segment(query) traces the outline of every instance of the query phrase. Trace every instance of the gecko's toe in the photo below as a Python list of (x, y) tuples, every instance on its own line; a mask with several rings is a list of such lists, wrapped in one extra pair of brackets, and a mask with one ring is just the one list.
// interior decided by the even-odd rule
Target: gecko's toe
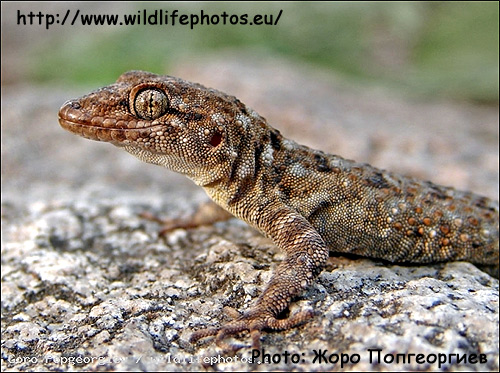
[(225, 342), (226, 338), (244, 331), (248, 331), (251, 336), (253, 349), (260, 349), (260, 333), (262, 329), (280, 330), (284, 330), (292, 328), (307, 321), (315, 315), (312, 310), (299, 312), (285, 319), (278, 319), (268, 312), (263, 312), (258, 309), (252, 309), (247, 312), (236, 319), (218, 328), (212, 328), (204, 329), (194, 332), (190, 338), (190, 342), (194, 343), (203, 338), (211, 336), (216, 336), (215, 340), (217, 345), (227, 351), (231, 351), (235, 352), (240, 349), (248, 346), (240, 344), (229, 344)]

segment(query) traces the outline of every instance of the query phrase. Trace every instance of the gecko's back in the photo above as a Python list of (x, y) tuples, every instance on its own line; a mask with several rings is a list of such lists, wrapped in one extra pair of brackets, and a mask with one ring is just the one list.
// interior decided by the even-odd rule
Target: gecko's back
[(335, 251), (379, 258), (393, 262), (424, 263), (457, 260), (464, 260), (479, 264), (498, 265), (499, 208), (498, 202), (469, 192), (464, 192), (396, 174), (297, 145), (291, 152), (285, 150), (282, 155), (274, 154), (277, 164), (290, 164), (279, 176), (271, 174), (271, 179), (280, 180), (276, 187), (284, 200), (300, 212), (316, 228), (330, 248)]

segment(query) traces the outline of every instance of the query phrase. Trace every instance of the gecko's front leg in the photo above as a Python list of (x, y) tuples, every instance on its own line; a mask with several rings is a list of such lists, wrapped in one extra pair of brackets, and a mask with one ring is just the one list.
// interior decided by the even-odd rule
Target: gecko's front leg
[[(244, 346), (227, 345), (224, 341), (225, 337), (244, 331), (249, 331), (252, 339), (252, 348), (258, 349), (260, 345), (260, 331), (264, 329), (281, 330), (291, 328), (307, 320), (313, 316), (313, 311), (301, 311), (285, 319), (277, 318), (289, 305), (292, 299), (297, 296), (312, 283), (314, 279), (321, 271), (328, 257), (328, 250), (323, 240), (318, 233), (306, 219), (290, 208), (277, 204), (275, 208), (268, 210), (256, 219), (255, 224), (267, 234), (286, 255), (284, 259), (275, 270), (270, 281), (261, 295), (253, 306), (234, 320), (218, 328), (205, 329), (194, 332), (189, 340), (193, 342), (205, 337), (216, 335), (216, 343), (225, 349), (236, 350)], [(269, 204), (266, 209), (270, 208)]]

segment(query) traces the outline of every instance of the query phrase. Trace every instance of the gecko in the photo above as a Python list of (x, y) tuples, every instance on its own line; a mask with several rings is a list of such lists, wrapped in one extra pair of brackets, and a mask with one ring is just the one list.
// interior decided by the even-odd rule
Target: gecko
[(311, 310), (299, 311), (285, 318), (280, 317), (295, 298), (311, 285), (326, 264), (330, 251), (381, 259), (389, 262), (422, 264), (458, 260), (469, 261), (488, 270), (498, 278), (499, 254), (499, 202), (475, 194), (400, 175), (306, 147), (286, 138), (255, 111), (231, 95), (174, 77), (141, 71), (130, 71), (121, 75), (115, 83), (63, 104), (59, 112), (59, 123), (66, 130), (88, 139), (107, 142), (123, 149), (143, 161), (161, 166), (185, 175), (204, 189), (210, 198), (226, 211), (248, 223), (270, 238), (284, 254), (284, 259), (275, 269), (263, 292), (249, 309), (219, 327), (198, 330), (191, 335), (190, 342), (214, 335), (217, 345), (235, 349), (241, 348), (224, 344), (226, 337), (245, 331), (250, 333), (253, 348), (259, 348), (262, 329), (285, 330), (306, 322), (315, 315)]

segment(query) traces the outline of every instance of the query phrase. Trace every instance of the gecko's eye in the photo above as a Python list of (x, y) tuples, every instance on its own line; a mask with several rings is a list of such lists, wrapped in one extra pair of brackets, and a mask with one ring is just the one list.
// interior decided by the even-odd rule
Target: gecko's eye
[(142, 119), (153, 120), (158, 118), (162, 116), (167, 111), (169, 102), (167, 97), (165, 93), (161, 90), (152, 88), (148, 88), (138, 92), (134, 100), (134, 109), (138, 117)]

